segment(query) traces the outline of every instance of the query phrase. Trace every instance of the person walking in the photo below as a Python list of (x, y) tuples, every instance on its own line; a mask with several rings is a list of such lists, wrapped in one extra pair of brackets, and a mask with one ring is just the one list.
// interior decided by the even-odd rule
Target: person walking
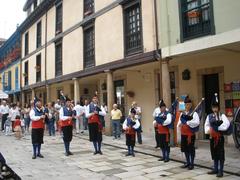
[(10, 110), (8, 105), (7, 104), (6, 100), (4, 100), (3, 99), (2, 104), (0, 107), (0, 113), (2, 117), (1, 130), (4, 131), (4, 126), (5, 122), (7, 119), (9, 114), (9, 110)]
[(121, 110), (118, 109), (118, 105), (116, 103), (115, 105), (114, 103), (113, 108), (111, 111), (111, 116), (112, 126), (114, 139), (120, 139), (121, 134), (120, 131), (120, 122), (122, 117), (122, 113)]

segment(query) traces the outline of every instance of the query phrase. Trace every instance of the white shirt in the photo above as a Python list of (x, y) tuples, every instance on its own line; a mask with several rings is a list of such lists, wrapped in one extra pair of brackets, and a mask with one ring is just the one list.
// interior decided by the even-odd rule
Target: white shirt
[(78, 116), (82, 115), (82, 112), (83, 114), (85, 110), (84, 107), (78, 104), (74, 107), (74, 109), (76, 112), (76, 116)]
[(9, 116), (11, 120), (11, 121), (15, 121), (17, 115), (21, 116), (20, 115), (20, 113), (18, 109), (18, 108), (13, 109), (12, 107), (9, 111)]
[[(64, 116), (63, 106), (60, 110), (60, 115), (59, 116), (60, 120), (64, 121), (70, 118), (72, 118), (72, 116)], [(70, 109), (68, 108), (67, 108), (68, 110)]]
[(3, 106), (5, 105), (1, 105), (0, 108), (0, 113), (3, 114), (9, 114), (9, 109), (8, 105)]
[(61, 105), (57, 103), (54, 105), (54, 107), (58, 112), (61, 108)]
[[(186, 122), (187, 125), (191, 128), (196, 128), (198, 125), (199, 127), (200, 121), (198, 114), (195, 112), (193, 114), (193, 119), (189, 121)], [(180, 127), (181, 123), (182, 124), (180, 119), (182, 114), (182, 112), (179, 117), (179, 121), (178, 122), (177, 127)]]
[[(95, 114), (93, 113), (88, 112), (90, 111), (89, 105), (90, 106), (89, 104), (86, 109), (86, 113), (85, 111), (86, 115), (87, 119), (88, 118), (92, 116), (93, 115)], [(103, 106), (99, 107), (101, 108), (101, 111), (99, 111), (99, 115), (104, 116), (106, 116), (106, 112), (104, 107)], [(96, 104), (93, 105), (96, 106)]]
[[(137, 119), (135, 119), (136, 124), (132, 127), (135, 129), (138, 129), (140, 126), (139, 120)], [(125, 131), (128, 127), (127, 124), (127, 120), (126, 118), (123, 124), (123, 128)]]
[[(230, 124), (229, 120), (228, 119), (225, 114), (221, 114), (221, 116), (219, 117), (223, 122), (218, 128), (219, 131), (225, 131), (229, 128)], [(204, 126), (205, 134), (210, 134), (210, 128), (209, 115), (208, 115), (205, 122)], [(218, 120), (218, 116), (216, 116), (217, 121)]]
[[(136, 118), (137, 119), (141, 119), (141, 115), (142, 111), (141, 113), (141, 107), (134, 107), (134, 108), (136, 111), (135, 119)], [(131, 110), (132, 108), (130, 108), (129, 111), (129, 116), (131, 114)]]
[[(34, 109), (31, 109), (30, 114), (30, 119), (33, 121), (37, 121), (41, 119), (41, 116), (36, 116), (35, 113)], [(36, 107), (37, 110), (41, 110), (39, 109)]]
[[(170, 112), (169, 114), (168, 112), (166, 120), (163, 122), (163, 126), (167, 126), (167, 125), (171, 124), (172, 120), (172, 116)], [(160, 108), (159, 107), (155, 108), (155, 109), (153, 113), (153, 116), (154, 118), (158, 116), (159, 116), (159, 115), (161, 112)], [(155, 119), (153, 122), (154, 127), (155, 126), (157, 122), (156, 121)]]

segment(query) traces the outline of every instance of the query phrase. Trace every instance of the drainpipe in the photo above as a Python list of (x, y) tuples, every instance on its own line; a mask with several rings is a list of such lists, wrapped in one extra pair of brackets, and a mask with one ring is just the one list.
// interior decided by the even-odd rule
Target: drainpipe
[(46, 101), (47, 104), (48, 102), (47, 103), (48, 99), (47, 97), (50, 96), (46, 93), (48, 93), (47, 90), (47, 84), (48, 86), (47, 81), (47, 23), (48, 15), (48, 11), (46, 11), (45, 15), (46, 13), (45, 20), (45, 58), (44, 63), (45, 61), (44, 65), (45, 63), (45, 73), (44, 71), (45, 75), (44, 78), (45, 76), (45, 87), (46, 97), (45, 95)]
[(159, 88), (160, 90), (159, 98), (162, 98), (163, 92), (162, 94), (162, 77), (161, 73), (162, 71), (161, 56), (161, 51), (160, 53), (161, 49), (159, 48), (160, 46), (159, 36), (158, 29), (159, 31), (158, 26), (158, 21), (157, 6), (157, 0), (154, 0), (154, 9), (155, 21), (155, 25), (156, 41), (156, 60), (160, 61), (159, 62), (159, 67), (160, 71), (159, 69), (160, 75), (160, 86), (161, 88)]

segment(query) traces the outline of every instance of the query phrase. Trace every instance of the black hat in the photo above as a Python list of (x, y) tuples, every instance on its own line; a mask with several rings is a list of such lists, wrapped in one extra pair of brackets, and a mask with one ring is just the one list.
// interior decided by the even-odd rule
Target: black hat
[(136, 110), (133, 108), (132, 107), (130, 111), (132, 114), (136, 114)]
[(192, 100), (188, 97), (190, 96), (186, 96), (184, 102), (185, 103), (192, 103)]
[(163, 100), (160, 100), (159, 104), (160, 108), (162, 107), (166, 107), (166, 105)]
[(213, 98), (212, 101), (212, 107), (219, 107), (218, 95), (219, 94), (215, 93)]
[(34, 106), (37, 102), (41, 101), (36, 95), (34, 98)]

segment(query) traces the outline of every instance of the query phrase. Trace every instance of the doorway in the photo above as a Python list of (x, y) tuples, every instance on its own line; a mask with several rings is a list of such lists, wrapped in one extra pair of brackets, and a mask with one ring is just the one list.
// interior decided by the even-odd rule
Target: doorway
[(118, 105), (119, 109), (122, 111), (123, 117), (124, 119), (125, 115), (125, 93), (124, 84), (124, 80), (116, 80), (118, 81), (114, 81), (114, 93), (115, 101)]
[[(203, 90), (204, 94), (203, 95), (205, 98), (205, 113), (204, 124), (205, 122), (206, 116), (211, 113), (212, 113), (211, 106), (214, 96), (215, 93), (219, 94), (218, 95), (218, 99), (220, 104), (219, 91), (219, 75), (220, 74), (217, 73), (213, 74), (203, 75), (203, 85), (204, 89)], [(209, 135), (205, 135), (205, 139), (208, 139), (209, 137)]]

